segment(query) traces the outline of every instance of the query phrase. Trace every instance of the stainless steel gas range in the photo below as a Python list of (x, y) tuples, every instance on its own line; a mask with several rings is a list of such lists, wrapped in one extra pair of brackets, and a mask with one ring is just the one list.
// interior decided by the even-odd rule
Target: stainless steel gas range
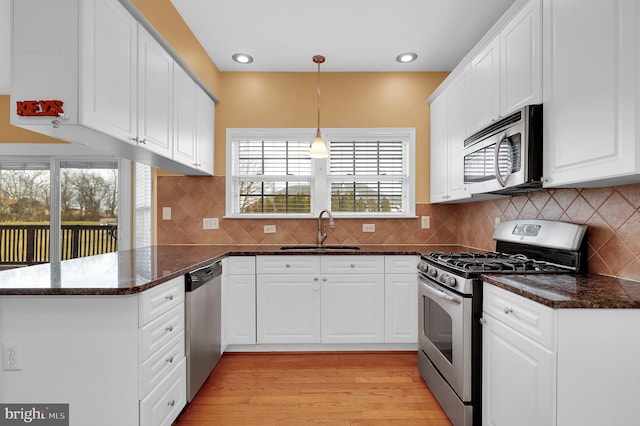
[(496, 252), (431, 253), (422, 256), (418, 266), (419, 280), (419, 349), (418, 362), (421, 375), (455, 426), (471, 426), (481, 425), (481, 405), (482, 333), (480, 319), (482, 315), (482, 285), (481, 274), (487, 273), (512, 274), (573, 274), (586, 272), (587, 246), (586, 225), (557, 221), (531, 219), (500, 222), (495, 230), (493, 237), (496, 242)]

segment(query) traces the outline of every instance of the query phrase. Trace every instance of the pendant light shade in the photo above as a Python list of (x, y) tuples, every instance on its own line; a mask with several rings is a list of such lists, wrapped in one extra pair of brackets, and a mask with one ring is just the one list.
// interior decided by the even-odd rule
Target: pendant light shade
[(320, 55), (313, 56), (313, 62), (318, 65), (317, 92), (318, 96), (317, 115), (317, 128), (316, 135), (311, 145), (309, 154), (311, 158), (327, 158), (329, 154), (324, 140), (321, 135), (320, 126), (320, 64), (325, 62), (325, 57)]

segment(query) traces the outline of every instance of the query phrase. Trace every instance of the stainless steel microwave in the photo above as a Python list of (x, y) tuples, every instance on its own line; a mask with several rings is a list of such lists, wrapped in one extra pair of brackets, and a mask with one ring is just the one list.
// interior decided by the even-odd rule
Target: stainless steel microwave
[(471, 194), (482, 194), (489, 193), (509, 195), (540, 189), (542, 184), (542, 105), (529, 105), (512, 114), (495, 122), (472, 135), (464, 141), (464, 182)]

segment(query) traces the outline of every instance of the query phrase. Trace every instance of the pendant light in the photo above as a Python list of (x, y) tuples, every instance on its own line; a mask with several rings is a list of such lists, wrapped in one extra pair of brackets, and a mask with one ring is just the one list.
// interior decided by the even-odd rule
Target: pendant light
[(321, 55), (314, 55), (312, 61), (318, 65), (317, 90), (318, 97), (317, 114), (317, 128), (315, 137), (311, 145), (309, 154), (311, 158), (328, 158), (328, 152), (327, 147), (324, 140), (321, 135), (320, 128), (320, 64), (325, 63), (325, 57)]

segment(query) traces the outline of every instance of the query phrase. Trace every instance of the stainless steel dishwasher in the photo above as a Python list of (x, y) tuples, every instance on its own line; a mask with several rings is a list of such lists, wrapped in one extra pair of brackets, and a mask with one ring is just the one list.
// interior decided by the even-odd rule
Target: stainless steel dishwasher
[(186, 293), (185, 306), (185, 327), (187, 374), (187, 397), (190, 402), (208, 377), (221, 357), (221, 283), (222, 265), (220, 261), (189, 273), (185, 277), (185, 289)]

